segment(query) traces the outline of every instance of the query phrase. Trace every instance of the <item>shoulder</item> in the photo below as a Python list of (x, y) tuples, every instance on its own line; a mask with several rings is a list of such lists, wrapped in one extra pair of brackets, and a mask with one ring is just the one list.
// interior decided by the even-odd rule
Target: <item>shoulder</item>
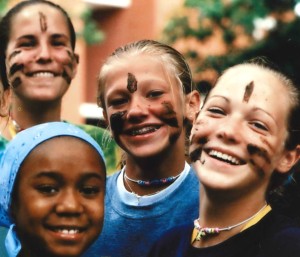
[(294, 257), (298, 257), (300, 252), (300, 227), (296, 225), (294, 221), (290, 218), (276, 213), (272, 211), (273, 213), (268, 221), (264, 230), (266, 232), (264, 236), (265, 240), (265, 248), (266, 256), (274, 257), (285, 256)]

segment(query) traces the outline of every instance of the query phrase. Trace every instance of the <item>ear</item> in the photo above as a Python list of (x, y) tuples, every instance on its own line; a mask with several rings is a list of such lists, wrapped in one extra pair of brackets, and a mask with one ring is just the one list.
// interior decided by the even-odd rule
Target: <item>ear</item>
[(79, 55), (76, 53), (74, 53), (74, 57), (72, 62), (73, 68), (72, 74), (72, 78), (73, 80), (76, 75), (77, 73), (77, 70), (79, 62)]
[(186, 111), (185, 115), (188, 120), (189, 120), (192, 125), (194, 121), (196, 116), (196, 112), (197, 114), (200, 108), (201, 100), (199, 92), (195, 90), (191, 91), (186, 97)]
[(300, 145), (296, 145), (298, 146), (293, 150), (285, 150), (285, 152), (280, 160), (276, 170), (281, 173), (285, 173), (291, 170), (292, 167), (296, 164), (299, 159), (300, 155)]
[(11, 88), (7, 89), (2, 92), (1, 91), (3, 90), (0, 90), (1, 97), (0, 98), (0, 116), (3, 117), (8, 116), (9, 111), (9, 107), (11, 98)]

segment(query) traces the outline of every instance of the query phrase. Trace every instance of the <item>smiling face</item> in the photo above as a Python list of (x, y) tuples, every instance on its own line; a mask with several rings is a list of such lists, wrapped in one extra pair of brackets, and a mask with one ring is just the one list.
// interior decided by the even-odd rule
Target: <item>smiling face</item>
[(76, 73), (77, 64), (76, 57), (72, 49), (70, 38), (70, 33), (66, 19), (62, 13), (57, 9), (45, 4), (33, 4), (25, 7), (12, 18), (9, 42), (6, 51), (6, 59), (7, 75), (11, 85), (13, 87), (15, 95), (24, 101), (51, 101), (60, 100), (68, 88), (69, 85)]
[(184, 149), (184, 131), (183, 124), (185, 108), (182, 91), (180, 88), (179, 83), (162, 64), (159, 58), (156, 59), (144, 54), (137, 57), (127, 57), (118, 63), (115, 63), (108, 72), (104, 85), (105, 105), (106, 115), (115, 139), (118, 143), (129, 155), (139, 158), (144, 158), (157, 156), (171, 148), (174, 149)]
[(233, 190), (238, 196), (245, 192), (250, 194), (255, 191), (264, 196), (267, 189), (272, 172), (276, 169), (282, 172), (288, 171), (281, 164), (286, 162), (287, 154), (284, 144), (288, 134), (287, 129), (287, 119), (290, 106), (287, 89), (273, 73), (253, 65), (241, 65), (230, 69), (222, 76), (210, 93), (208, 98), (198, 116), (191, 133), (191, 139), (190, 154), (201, 182), (205, 187), (216, 190)]
[(49, 140), (39, 145), (30, 153), (21, 166), (17, 180), (15, 196), (12, 209), (17, 228), (18, 234), (22, 243), (22, 250), (25, 256), (49, 256), (70, 257), (80, 256), (83, 252), (96, 238), (102, 229), (104, 210), (105, 178), (105, 171), (102, 160), (97, 151), (87, 143), (79, 139), (71, 137), (57, 137)]

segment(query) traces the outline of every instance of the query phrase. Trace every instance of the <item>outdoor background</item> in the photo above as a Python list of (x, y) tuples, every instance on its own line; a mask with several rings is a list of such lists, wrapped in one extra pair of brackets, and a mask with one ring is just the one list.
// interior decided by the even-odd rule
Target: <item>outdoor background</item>
[[(257, 56), (266, 56), (274, 62), (286, 73), (299, 83), (300, 79), (300, 22), (300, 0), (141, 0), (52, 0), (66, 9), (74, 23), (78, 36), (76, 51), (80, 56), (80, 63), (78, 73), (64, 99), (63, 106), (63, 118), (76, 123), (89, 123), (105, 125), (99, 122), (102, 116), (101, 109), (96, 106), (96, 83), (98, 71), (106, 57), (118, 46), (138, 39), (154, 39), (170, 44), (185, 55), (192, 69), (195, 84), (201, 92), (205, 92), (225, 68)], [(21, 0), (0, 0), (0, 17), (4, 14), (5, 10)]]

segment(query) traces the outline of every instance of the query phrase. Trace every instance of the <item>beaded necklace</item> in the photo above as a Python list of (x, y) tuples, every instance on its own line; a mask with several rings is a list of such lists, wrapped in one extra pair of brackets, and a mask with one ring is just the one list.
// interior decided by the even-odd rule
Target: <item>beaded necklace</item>
[(194, 226), (197, 231), (197, 234), (194, 240), (199, 241), (204, 238), (211, 235), (216, 235), (223, 231), (229, 231), (234, 228), (246, 223), (254, 218), (268, 206), (266, 203), (260, 210), (250, 217), (245, 220), (238, 223), (234, 225), (222, 228), (214, 227), (216, 228), (201, 227), (199, 222), (199, 218), (194, 221)]
[(140, 200), (142, 197), (155, 195), (156, 194), (163, 190), (163, 189), (157, 191), (153, 193), (144, 195), (140, 195), (134, 192), (133, 190), (127, 181), (125, 175), (125, 171), (124, 174), (124, 178), (125, 178), (124, 180), (126, 184), (130, 190), (132, 192), (129, 192), (135, 196), (137, 200), (137, 204), (140, 205)]
[(124, 177), (128, 180), (142, 186), (151, 186), (156, 185), (156, 186), (160, 185), (169, 184), (173, 182), (180, 176), (182, 172), (175, 176), (171, 176), (166, 178), (150, 180), (138, 180), (132, 179), (127, 176), (125, 172), (124, 173)]

